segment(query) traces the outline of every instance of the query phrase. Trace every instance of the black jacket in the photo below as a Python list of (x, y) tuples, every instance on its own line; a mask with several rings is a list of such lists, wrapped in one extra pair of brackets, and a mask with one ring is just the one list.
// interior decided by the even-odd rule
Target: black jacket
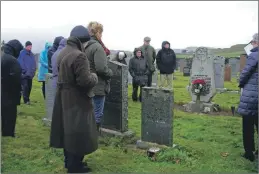
[[(156, 62), (157, 66), (160, 71), (160, 74), (170, 74), (174, 73), (174, 71), (176, 67), (176, 57), (175, 53), (170, 47), (170, 43), (168, 41), (164, 41), (162, 44), (162, 48), (157, 54), (156, 58)], [(169, 44), (169, 48), (167, 49), (163, 46), (165, 46), (165, 44)]]
[(22, 70), (20, 65), (17, 59), (19, 56), (20, 52), (23, 48), (22, 44), (17, 40), (12, 40), (5, 44), (3, 49), (4, 53), (1, 57), (1, 106), (20, 105), (21, 85), (21, 78)]

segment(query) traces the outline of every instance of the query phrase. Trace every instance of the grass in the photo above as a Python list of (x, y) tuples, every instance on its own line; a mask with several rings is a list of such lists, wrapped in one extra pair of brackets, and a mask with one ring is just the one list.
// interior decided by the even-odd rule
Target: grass
[[(164, 148), (158, 155), (156, 161), (152, 161), (146, 157), (146, 152), (141, 150), (127, 147), (118, 139), (111, 139), (109, 143), (105, 145), (101, 144), (96, 152), (90, 155), (85, 158), (95, 173), (104, 172), (110, 172), (114, 173), (121, 172), (157, 172), (161, 173), (170, 172), (243, 172), (249, 173), (256, 172), (256, 164), (248, 161), (239, 156), (243, 153), (241, 121), (240, 117), (209, 116), (201, 114), (187, 113), (174, 109), (173, 132), (173, 142), (179, 146), (176, 148)], [(31, 98), (32, 102), (32, 106), (21, 105), (18, 110), (19, 112), (17, 121), (16, 132), (17, 138), (2, 138), (2, 166), (1, 170), (3, 173), (10, 172), (48, 172), (59, 173), (66, 172), (63, 166), (63, 155), (62, 150), (49, 148), (49, 128), (43, 125), (42, 120), (45, 114), (44, 102), (42, 97), (40, 83), (34, 80)], [(140, 138), (141, 112), (141, 103), (132, 103), (131, 96), (131, 87), (129, 87), (129, 104), (128, 108), (129, 112), (129, 128), (136, 132), (136, 136)], [(188, 83), (188, 77), (182, 77), (180, 73), (176, 73), (177, 80), (174, 81), (174, 98), (176, 103), (187, 102), (191, 99), (186, 91), (185, 87)], [(225, 93), (217, 95), (214, 100), (227, 107), (233, 104), (237, 105), (239, 97), (238, 94)], [(234, 82), (226, 82), (225, 87), (233, 89), (237, 89), (237, 84)]]

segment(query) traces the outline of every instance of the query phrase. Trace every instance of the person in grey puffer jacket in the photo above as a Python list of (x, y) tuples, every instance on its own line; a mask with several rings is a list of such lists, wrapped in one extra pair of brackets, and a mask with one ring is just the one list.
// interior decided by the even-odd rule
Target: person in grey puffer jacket
[(138, 87), (140, 87), (140, 91), (139, 100), (141, 103), (142, 99), (142, 87), (146, 86), (148, 82), (148, 76), (149, 72), (147, 59), (145, 59), (140, 48), (135, 48), (134, 53), (134, 57), (130, 59), (129, 64), (129, 71), (133, 79), (132, 82), (133, 88), (132, 99), (133, 101), (137, 101), (138, 99), (137, 95), (138, 93)]
[[(253, 35), (253, 39), (250, 43), (254, 46), (247, 58), (245, 67), (244, 68), (240, 76), (239, 83), (239, 87), (244, 90), (242, 90), (242, 92), (238, 109), (238, 114), (242, 115), (243, 125), (243, 143), (245, 151), (243, 157), (251, 161), (254, 161), (255, 157), (253, 152), (255, 151), (254, 136), (254, 127), (256, 127), (257, 128), (257, 132), (258, 134), (258, 33), (257, 33)], [(258, 155), (258, 149), (256, 153), (254, 154)]]
[(55, 38), (52, 46), (48, 51), (47, 55), (48, 59), (48, 72), (51, 73), (52, 73), (52, 68), (51, 59), (53, 55), (57, 50), (60, 42), (63, 38), (64, 40), (64, 37), (63, 36), (59, 36)]

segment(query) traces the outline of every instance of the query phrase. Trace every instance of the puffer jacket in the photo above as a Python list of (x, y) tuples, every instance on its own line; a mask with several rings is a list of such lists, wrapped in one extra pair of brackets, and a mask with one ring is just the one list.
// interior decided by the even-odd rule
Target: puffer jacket
[(258, 115), (258, 47), (256, 47), (252, 49), (250, 54), (247, 59), (246, 64), (240, 76), (239, 85), (240, 88), (244, 88), (240, 98), (240, 103), (238, 109), (238, 113), (243, 116), (250, 116), (257, 117)]

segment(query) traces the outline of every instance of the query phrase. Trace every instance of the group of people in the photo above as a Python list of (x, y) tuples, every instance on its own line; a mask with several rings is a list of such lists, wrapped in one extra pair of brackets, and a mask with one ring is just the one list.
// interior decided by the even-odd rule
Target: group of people
[[(97, 22), (90, 22), (87, 27), (79, 25), (72, 29), (68, 38), (61, 36), (55, 38), (53, 44), (46, 43), (44, 49), (40, 54), (39, 64), (38, 81), (42, 83), (42, 92), (45, 99), (45, 75), (52, 72), (54, 80), (53, 85), (56, 89), (56, 93), (53, 110), (50, 137), (50, 147), (57, 148), (62, 148), (64, 151), (64, 165), (67, 169), (69, 173), (86, 173), (91, 171), (87, 164), (83, 162), (84, 156), (97, 150), (98, 146), (98, 134), (103, 114), (105, 97), (110, 91), (110, 83), (113, 72), (108, 66), (108, 58), (111, 52), (106, 47), (102, 41), (103, 25)], [(3, 53), (1, 57), (1, 106), (2, 136), (8, 136), (15, 137), (15, 125), (17, 114), (17, 107), (20, 103), (21, 90), (25, 104), (30, 104), (30, 99), (29, 97), (32, 86), (32, 80), (35, 75), (36, 67), (35, 58), (31, 51), (32, 43), (26, 42), (25, 47), (17, 40), (11, 40), (3, 46)], [(161, 86), (171, 87), (173, 75), (176, 65), (176, 57), (174, 52), (170, 47), (170, 43), (165, 40), (162, 44), (162, 49), (156, 54), (155, 50), (150, 44), (151, 39), (145, 36), (144, 43), (141, 47), (135, 48), (134, 55), (129, 62), (129, 71), (133, 79), (133, 91), (132, 98), (134, 101), (141, 100), (141, 91), (139, 98), (137, 95), (138, 87), (148, 86), (152, 86), (152, 75), (155, 71), (155, 60), (162, 80)], [(257, 38), (252, 41), (254, 48), (240, 77), (240, 83), (239, 87), (243, 89), (241, 100), (238, 111), (243, 117), (245, 149), (245, 157), (251, 160), (254, 149), (252, 136), (253, 132), (252, 129), (253, 125), (258, 126), (257, 108), (258, 100), (258, 67), (258, 34)], [(113, 60), (126, 64), (125, 58), (128, 56), (123, 51), (119, 51), (117, 55)]]

